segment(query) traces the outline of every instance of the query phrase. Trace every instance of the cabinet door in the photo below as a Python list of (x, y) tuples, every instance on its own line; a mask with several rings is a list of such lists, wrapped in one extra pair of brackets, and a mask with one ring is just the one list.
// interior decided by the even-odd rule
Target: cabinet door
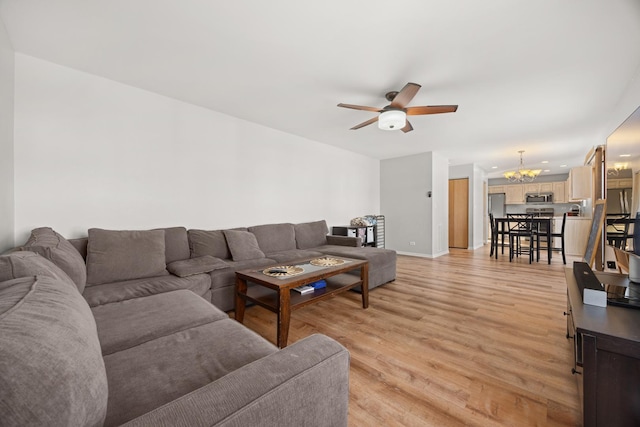
[(566, 192), (565, 194), (566, 183), (564, 182), (554, 182), (553, 184), (552, 182), (552, 187), (553, 197), (554, 203), (566, 203)]
[(618, 184), (620, 180), (618, 179), (607, 179), (607, 188), (610, 189), (619, 188), (618, 185)]
[(582, 166), (582, 167), (571, 168), (569, 177), (570, 181), (570, 190), (569, 197), (570, 201), (588, 199), (592, 197), (592, 185), (593, 175), (591, 166)]
[(532, 184), (524, 184), (524, 192), (527, 193), (536, 193), (536, 194), (540, 192), (540, 186), (538, 183), (534, 183)]
[(568, 216), (565, 228), (565, 251), (566, 255), (579, 256), (584, 256), (585, 252), (591, 224), (591, 221), (587, 219), (577, 218), (569, 218)]
[(626, 179), (622, 179), (618, 180), (618, 187), (616, 188), (632, 188), (633, 184), (633, 179), (631, 178), (624, 178)]
[(518, 184), (516, 185), (511, 185), (505, 186), (506, 192), (506, 204), (524, 204), (524, 196), (523, 185)]
[(540, 183), (539, 186), (539, 191), (542, 193), (548, 192), (552, 192), (553, 190), (553, 183), (549, 182), (550, 183)]
[(489, 186), (488, 189), (488, 193), (491, 194), (501, 193), (505, 193), (505, 191), (504, 186), (500, 185), (501, 186)]

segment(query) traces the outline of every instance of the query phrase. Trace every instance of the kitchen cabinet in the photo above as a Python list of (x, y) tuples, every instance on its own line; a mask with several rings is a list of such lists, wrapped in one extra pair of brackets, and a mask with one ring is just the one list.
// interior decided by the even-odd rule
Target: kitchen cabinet
[[(577, 256), (583, 257), (584, 256), (591, 226), (591, 218), (581, 217), (567, 217), (567, 221), (565, 227), (565, 251), (566, 255)], [(559, 218), (559, 222), (556, 220), (554, 232), (560, 232), (561, 226), (562, 218)], [(560, 247), (559, 242), (558, 242), (556, 247)]]
[(553, 182), (543, 182), (541, 183), (530, 183), (524, 184), (524, 190), (525, 194), (528, 193), (538, 194), (543, 193), (548, 193), (553, 191)]
[(488, 193), (491, 194), (501, 193), (505, 193), (505, 186), (501, 185), (497, 186), (489, 186), (488, 189)]
[(608, 179), (607, 182), (607, 188), (632, 188), (633, 184), (633, 179), (631, 178), (626, 178), (622, 179)]
[(553, 183), (549, 182), (545, 182), (547, 183), (540, 183), (539, 186), (539, 192), (541, 193), (545, 193), (552, 192), (553, 190)]
[(566, 182), (554, 182), (550, 184), (552, 184), (552, 188), (553, 196), (554, 203), (566, 203), (567, 201), (565, 189), (566, 187)]
[(506, 200), (506, 204), (524, 204), (524, 188), (522, 184), (517, 184), (515, 185), (509, 185), (505, 186)]
[(592, 196), (592, 189), (593, 175), (591, 166), (582, 166), (582, 167), (571, 168), (569, 175), (569, 201), (579, 201), (591, 198)]

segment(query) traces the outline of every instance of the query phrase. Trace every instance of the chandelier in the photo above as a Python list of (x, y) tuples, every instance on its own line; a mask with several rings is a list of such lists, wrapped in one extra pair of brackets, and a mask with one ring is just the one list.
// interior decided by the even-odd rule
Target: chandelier
[(524, 150), (517, 151), (520, 155), (520, 163), (518, 169), (515, 171), (509, 171), (504, 173), (504, 177), (510, 182), (531, 182), (543, 171), (540, 169), (533, 170), (531, 169), (525, 169), (523, 163), (523, 156)]

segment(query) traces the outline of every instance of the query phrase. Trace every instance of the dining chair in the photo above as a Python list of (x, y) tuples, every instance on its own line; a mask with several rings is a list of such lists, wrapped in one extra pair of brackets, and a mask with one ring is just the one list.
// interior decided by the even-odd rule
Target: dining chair
[[(547, 242), (548, 250), (556, 251), (560, 251), (562, 255), (563, 264), (566, 264), (565, 245), (565, 229), (567, 217), (566, 211), (563, 215), (562, 225), (561, 226), (561, 230), (559, 233), (555, 232), (551, 233), (552, 242)], [(555, 237), (560, 238), (560, 247), (558, 248), (554, 247), (553, 242)]]
[(522, 239), (528, 239), (529, 244), (526, 252), (529, 256), (529, 263), (532, 263), (534, 251), (534, 242), (536, 238), (535, 227), (533, 219), (533, 214), (507, 214), (509, 235), (509, 259), (511, 263), (515, 255), (517, 257), (520, 255), (525, 253), (524, 247), (522, 245)]
[(490, 245), (491, 243), (490, 257), (493, 257), (494, 251), (494, 246), (497, 254), (497, 228), (495, 223), (493, 214), (489, 212), (490, 226), (491, 238)]

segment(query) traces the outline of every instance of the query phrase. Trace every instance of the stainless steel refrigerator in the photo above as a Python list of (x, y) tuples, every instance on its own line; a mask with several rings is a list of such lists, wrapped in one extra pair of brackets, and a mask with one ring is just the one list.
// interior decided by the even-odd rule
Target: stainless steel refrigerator
[(625, 214), (630, 213), (631, 189), (607, 189), (606, 210), (606, 214)]
[(505, 207), (506, 197), (505, 193), (496, 193), (488, 195), (488, 212), (492, 214), (494, 218), (504, 218), (506, 214), (505, 213)]

